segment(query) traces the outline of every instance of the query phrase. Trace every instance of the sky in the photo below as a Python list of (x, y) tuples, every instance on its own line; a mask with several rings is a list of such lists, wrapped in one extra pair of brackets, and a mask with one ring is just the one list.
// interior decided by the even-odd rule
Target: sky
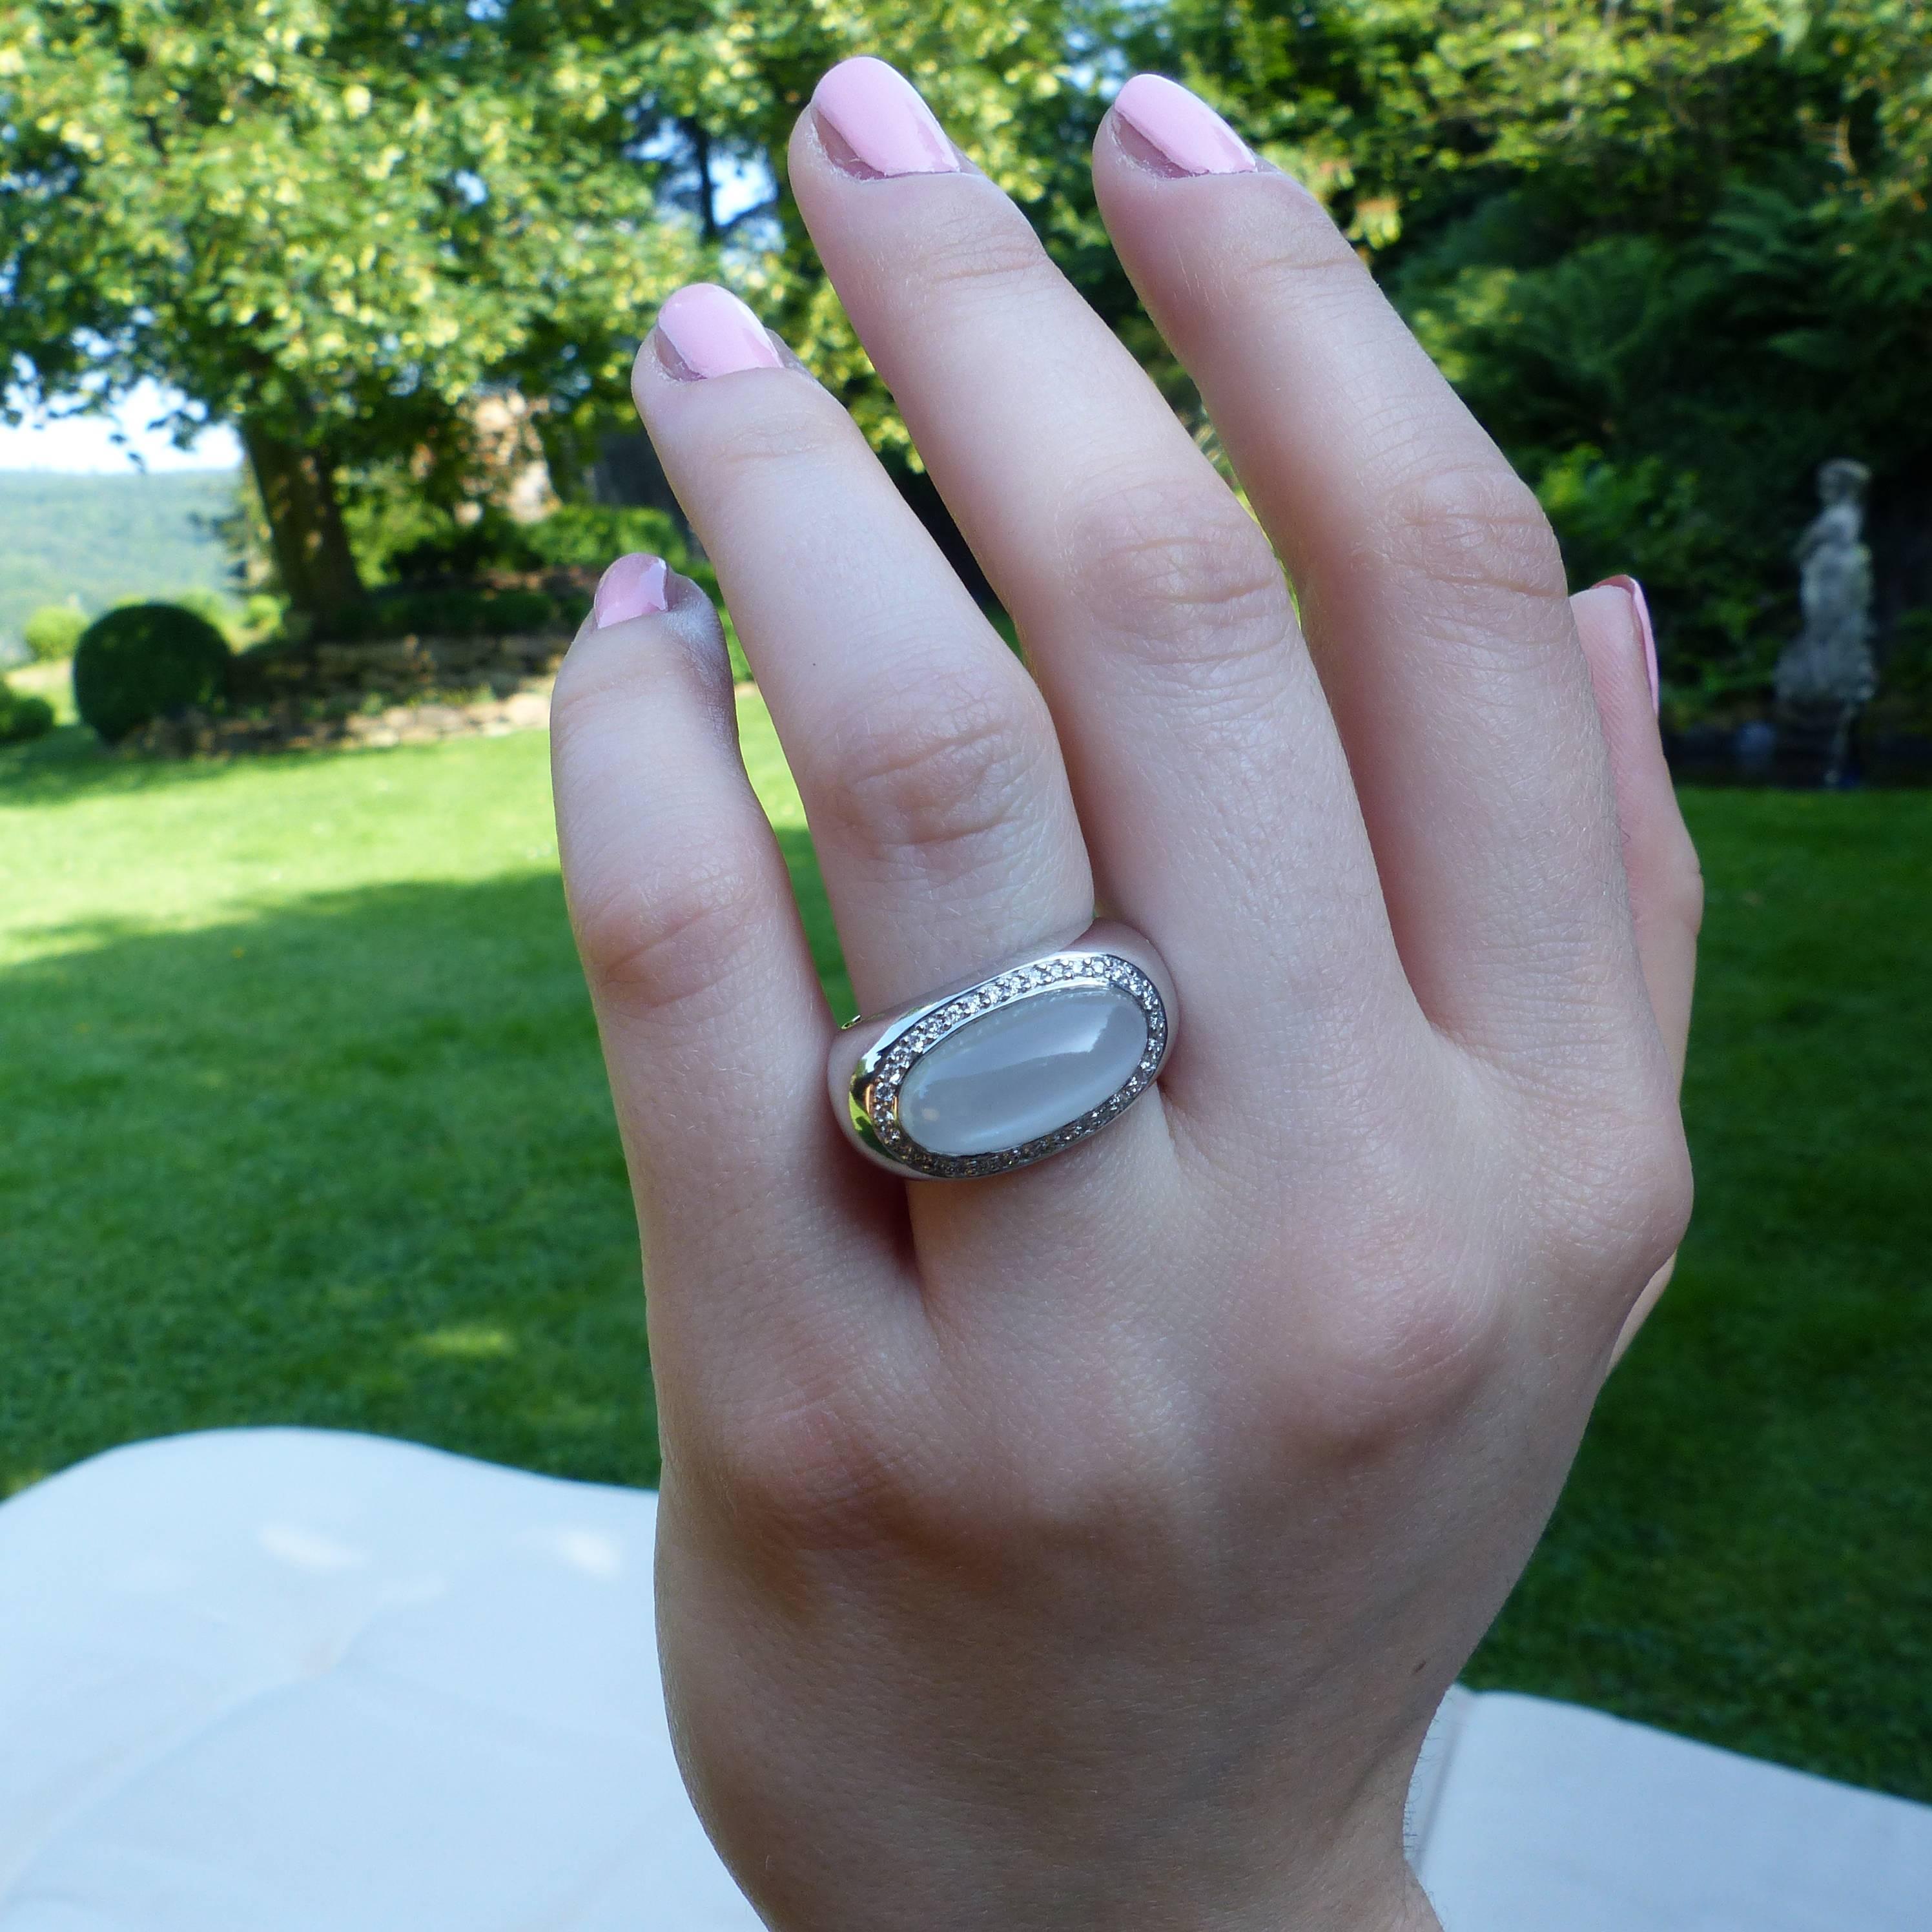
[(109, 414), (0, 426), (0, 471), (56, 471), (70, 473), (122, 473), (141, 466), (150, 470), (224, 470), (237, 467), (241, 459), (238, 444), (232, 431), (223, 427), (206, 432), (188, 452), (176, 448), (166, 433), (148, 427), (168, 406), (166, 394), (152, 384), (142, 384)]

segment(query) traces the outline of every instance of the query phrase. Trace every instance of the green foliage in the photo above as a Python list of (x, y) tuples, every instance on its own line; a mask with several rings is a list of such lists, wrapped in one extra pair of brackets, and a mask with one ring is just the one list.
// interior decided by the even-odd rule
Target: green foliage
[(1906, 613), (1894, 626), (1890, 649), (1881, 668), (1880, 691), (1920, 700), (1932, 700), (1932, 608), (1922, 608)]
[[(18, 635), (32, 614), (46, 605), (75, 604), (92, 615), (132, 598), (146, 598), (178, 586), (219, 591), (230, 581), (230, 565), (214, 524), (233, 511), (237, 490), (233, 472), (176, 472), (96, 476), (0, 471), (0, 630)], [(0, 224), (4, 224), (4, 189), (0, 186)], [(0, 157), (4, 153), (4, 128), (0, 128)]]
[(242, 627), (233, 602), (219, 592), (201, 587), (172, 592), (159, 602), (194, 613), (221, 634), (231, 646), (237, 642)]
[(75, 704), (81, 719), (111, 744), (148, 722), (189, 706), (214, 704), (224, 692), (230, 653), (226, 639), (207, 620), (178, 605), (155, 603), (122, 607), (95, 620), (80, 638), (73, 662)]
[(678, 569), (690, 574), (691, 560), (682, 530), (668, 512), (652, 508), (565, 504), (541, 522), (526, 526), (535, 554), (542, 564), (553, 567), (600, 570), (620, 554), (642, 551), (665, 556)]
[(0, 744), (26, 742), (44, 736), (53, 728), (54, 710), (44, 698), (15, 691), (3, 679), (0, 679)]
[(451, 638), (501, 637), (533, 634), (554, 629), (566, 622), (564, 602), (541, 591), (520, 588), (494, 591), (460, 586), (410, 590), (370, 598), (345, 610), (337, 630), (343, 641), (361, 642), (400, 638), (412, 635)]
[(1588, 444), (1577, 444), (1550, 460), (1535, 478), (1538, 493), (1562, 543), (1570, 580), (1580, 586), (1619, 573), (1634, 574), (1646, 584), (1647, 597), (1671, 615), (1671, 627), (1660, 649), (1666, 715), (1680, 726), (1728, 694), (1760, 688), (1771, 675), (1779, 632), (1767, 622), (1762, 578), (1740, 556), (1724, 524), (1710, 513), (1698, 472), (1672, 470), (1660, 456), (1645, 456), (1618, 465)]
[(520, 522), (492, 506), (465, 522), (430, 512), (412, 520), (407, 539), (377, 552), (373, 561), (383, 578), (400, 583), (525, 574), (560, 569), (600, 571), (611, 559), (628, 550), (643, 550), (676, 558), (687, 550), (682, 530), (667, 512), (653, 508), (566, 502), (538, 521)]
[(1394, 292), (1423, 339), (1520, 466), (1537, 482), (1583, 582), (1612, 567), (1633, 571), (1652, 586), (1667, 676), (1702, 698), (1767, 682), (1778, 648), (1798, 623), (1791, 546), (1814, 508), (1813, 473), (1824, 455), (1856, 452), (1875, 470), (1874, 511), (1911, 512), (1932, 452), (1932, 382), (1910, 336), (1928, 326), (1928, 312), (1859, 302), (1840, 285), (1843, 219), (1764, 186), (1737, 185), (1719, 198), (1703, 226), (1675, 244), (1649, 236), (1601, 236), (1539, 262), (1542, 214), (1525, 190), (1490, 203), (1410, 256), (1393, 278)]
[[(698, 582), (723, 610), (716, 575), (708, 561), (694, 554), (676, 519), (658, 508), (566, 502), (539, 521), (520, 524), (493, 509), (464, 525), (446, 517), (415, 519), (408, 526), (419, 532), (407, 545), (382, 556), (380, 568), (394, 584), (349, 610), (336, 628), (345, 639), (356, 640), (424, 634), (457, 635), (545, 628), (553, 622), (573, 628), (588, 609), (587, 598), (556, 597), (550, 617), (532, 622), (536, 605), (502, 605), (508, 592), (484, 591), (460, 580), (502, 576), (600, 574), (612, 560), (628, 552), (645, 551), (664, 556), (674, 569)], [(727, 612), (722, 617), (736, 681), (749, 680), (751, 674)]]
[[(32, 385), (63, 392), (86, 371), (118, 386), (148, 374), (178, 385), (190, 399), (184, 418), (249, 418), (289, 441), (350, 457), (400, 452), (441, 430), (478, 386), (521, 370), (551, 394), (620, 377), (629, 325), (694, 259), (688, 234), (654, 220), (656, 170), (628, 153), (638, 134), (632, 100), (611, 87), (609, 11), (601, 5), (477, 9), (460, 1), (216, 0), (82, 8), (16, 0), (7, 16), (7, 165), (0, 212), (9, 298), (0, 340), (26, 358)], [(662, 16), (620, 31), (640, 52), (660, 45), (671, 22)]]
[(79, 8), (52, 0), (0, 0), (1, 345), (32, 398), (157, 377), (184, 393), (183, 428), (215, 417), (323, 460), (314, 489), (368, 465), (406, 464), (436, 506), (483, 498), (470, 401), (490, 389), (542, 399), (547, 441), (624, 410), (628, 368), (642, 321), (676, 284), (709, 270), (743, 286), (883, 435), (896, 424), (783, 193), (728, 220), (719, 211), (731, 170), (782, 181), (784, 140), (819, 72), (844, 54), (869, 50), (904, 64), (994, 178), (1031, 199), (1064, 164), (1040, 107), (1066, 88), (1072, 51), (1063, 7), (1022, 16), (981, 0), (916, 4), (613, 7), (608, 0), (478, 7), (466, 0), (162, 0)]
[(74, 604), (55, 604), (40, 607), (32, 613), (22, 628), (22, 638), (36, 662), (50, 662), (70, 657), (88, 621), (84, 612)]

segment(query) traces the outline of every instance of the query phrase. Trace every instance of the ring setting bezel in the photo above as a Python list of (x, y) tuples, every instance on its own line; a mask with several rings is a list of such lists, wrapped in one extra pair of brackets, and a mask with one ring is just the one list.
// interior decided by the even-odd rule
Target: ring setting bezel
[[(1023, 962), (868, 1024), (880, 1030), (854, 1063), (843, 1094), (844, 1120), (852, 1138), (873, 1158), (904, 1173), (938, 1180), (977, 1178), (1010, 1172), (1065, 1150), (1116, 1120), (1154, 1082), (1173, 1036), (1171, 999), (1148, 966), (1101, 939), (1099, 928), (1069, 946), (1034, 955)], [(1111, 988), (1128, 994), (1141, 1009), (1148, 1035), (1142, 1055), (1126, 1080), (1106, 1099), (1052, 1132), (1019, 1145), (967, 1155), (938, 1154), (919, 1144), (900, 1121), (898, 1102), (901, 1085), (924, 1055), (964, 1028), (997, 1010), (1062, 990)]]

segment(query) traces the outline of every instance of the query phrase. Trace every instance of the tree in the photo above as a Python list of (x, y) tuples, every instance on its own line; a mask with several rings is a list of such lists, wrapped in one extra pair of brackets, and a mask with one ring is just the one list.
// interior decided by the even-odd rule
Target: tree
[(460, 436), (462, 401), (482, 385), (522, 382), (565, 399), (621, 379), (626, 332), (696, 259), (686, 232), (656, 218), (652, 169), (629, 154), (626, 116), (577, 57), (580, 22), (535, 6), (489, 8), (455, 0), (15, 0), (0, 17), (0, 273), (8, 291), (0, 338), (30, 394), (111, 394), (151, 376), (183, 392), (187, 420), (224, 419), (238, 425), (291, 600), (324, 624), (360, 586), (341, 520), (337, 478), (344, 466), (426, 448), (447, 458)]
[[(889, 412), (778, 186), (784, 136), (823, 67), (861, 48), (902, 60), (1001, 180), (1025, 193), (1042, 178), (1035, 154), (1012, 136), (1016, 105), (1058, 91), (1066, 56), (1052, 7), (1018, 22), (997, 6), (638, 4), (600, 0), (9, 0), (0, 10), (0, 340), (30, 397), (110, 396), (149, 376), (184, 394), (184, 424), (220, 418), (238, 426), (290, 599), (324, 626), (361, 587), (341, 511), (340, 478), (358, 466), (410, 465), (416, 487), (435, 490), (464, 470), (464, 400), (494, 384), (540, 399), (553, 435), (618, 406), (630, 352), (656, 304), (676, 283), (724, 260), (889, 442)], [(718, 212), (721, 184), (732, 172), (770, 186), (765, 201), (728, 221)]]
[(1652, 580), (1672, 680), (1685, 699), (1762, 684), (1794, 616), (1789, 542), (1811, 510), (1812, 472), (1824, 457), (1856, 454), (1872, 464), (1882, 619), (1932, 602), (1932, 49), (1922, 0), (1238, 0), (1233, 6), (1180, 0), (1130, 16), (1135, 58), (1196, 76), (1270, 155), (1322, 194), (1473, 406), (1544, 496), (1579, 578), (1633, 567)]

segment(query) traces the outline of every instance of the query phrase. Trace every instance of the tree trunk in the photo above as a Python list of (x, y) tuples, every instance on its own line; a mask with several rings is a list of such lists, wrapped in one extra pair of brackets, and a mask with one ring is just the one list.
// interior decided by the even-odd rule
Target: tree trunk
[(315, 635), (326, 635), (344, 608), (364, 594), (336, 496), (332, 462), (326, 452), (286, 441), (246, 417), (240, 425), (243, 444), (268, 525), (274, 557), (284, 589), (295, 609), (309, 618)]

